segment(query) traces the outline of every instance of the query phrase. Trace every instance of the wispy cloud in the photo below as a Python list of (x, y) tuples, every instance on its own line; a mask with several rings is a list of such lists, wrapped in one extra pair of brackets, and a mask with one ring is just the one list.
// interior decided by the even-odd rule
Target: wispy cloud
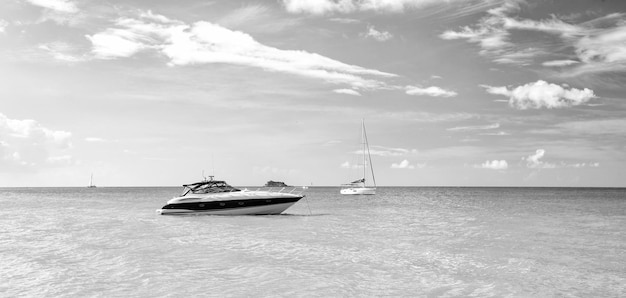
[(268, 71), (285, 73), (318, 79), (335, 84), (346, 84), (355, 89), (368, 89), (387, 88), (386, 84), (378, 79), (396, 77), (394, 74), (343, 63), (321, 55), (304, 51), (283, 50), (261, 44), (248, 34), (238, 31), (233, 31), (216, 24), (202, 21), (190, 25), (158, 15), (147, 12), (132, 18), (120, 18), (115, 27), (86, 37), (92, 42), (94, 56), (101, 59), (114, 59), (132, 56), (143, 51), (154, 51), (167, 57), (171, 66), (220, 63), (260, 68)]
[(337, 89), (333, 90), (333, 92), (341, 94), (344, 94), (356, 96), (361, 96), (361, 95), (358, 91), (351, 89)]
[(90, 142), (105, 142), (106, 140), (102, 138), (96, 137), (88, 137), (84, 139), (85, 141)]
[[(386, 157), (393, 156), (398, 156), (413, 155), (418, 154), (418, 150), (416, 149), (395, 148), (380, 146), (371, 146), (369, 154), (373, 155)], [(352, 153), (360, 155), (364, 153), (363, 150), (357, 150)]]
[(578, 135), (584, 134), (587, 135), (613, 135), (622, 136), (626, 135), (626, 119), (598, 119), (594, 120), (571, 121), (558, 124), (555, 126), (559, 129), (554, 132), (559, 134), (566, 133)]
[[(540, 65), (547, 67), (562, 67), (556, 75), (563, 77), (571, 77), (586, 74), (613, 72), (626, 72), (626, 48), (624, 44), (626, 40), (626, 13), (614, 13), (594, 19), (578, 23), (570, 23), (574, 20), (554, 15), (546, 19), (536, 20), (524, 18), (519, 16), (522, 6), (529, 6), (525, 0), (506, 0), (498, 7), (487, 10), (485, 16), (472, 26), (465, 26), (455, 30), (448, 30), (440, 34), (440, 38), (448, 40), (462, 39), (480, 46), (480, 54), (489, 58), (498, 63), (524, 65), (531, 65), (541, 60), (545, 60)], [(556, 39), (544, 43), (539, 39), (527, 39), (528, 34), (511, 34), (518, 31), (534, 32), (551, 35)], [(560, 55), (559, 59), (553, 58)]]
[(278, 175), (285, 176), (297, 174), (299, 171), (295, 169), (286, 169), (278, 168), (270, 166), (255, 166), (254, 165), (253, 170), (255, 173), (266, 174)]
[(425, 88), (414, 86), (406, 86), (405, 88), (406, 94), (411, 95), (423, 95), (435, 97), (453, 97), (458, 95), (455, 91), (448, 90), (435, 86)]
[(476, 167), (485, 169), (500, 170), (504, 170), (508, 168), (508, 164), (506, 160), (494, 160), (490, 161), (488, 160), (481, 164), (476, 166)]
[(75, 62), (80, 62), (88, 60), (89, 58), (83, 54), (82, 55), (83, 50), (64, 42), (52, 42), (54, 43), (42, 44), (37, 48), (47, 53), (51, 56), (56, 60), (61, 61), (74, 63)]
[(445, 129), (448, 131), (466, 131), (485, 130), (496, 129), (500, 127), (500, 123), (492, 123), (494, 124), (475, 126), (470, 126), (456, 127)]
[(66, 163), (72, 157), (68, 157), (67, 150), (71, 148), (71, 133), (66, 131), (49, 129), (43, 126), (35, 120), (28, 119), (20, 120), (7, 118), (4, 114), (0, 114), (0, 172), (4, 169), (29, 169), (34, 170), (39, 167), (48, 166), (53, 166)]
[(278, 33), (284, 31), (297, 25), (300, 23), (300, 18), (284, 17), (283, 14), (277, 14), (269, 7), (262, 4), (256, 3), (254, 4), (249, 4), (232, 11), (218, 19), (215, 23), (225, 28), (245, 30), (249, 32)]
[(509, 102), (510, 106), (519, 109), (559, 108), (569, 107), (583, 104), (596, 97), (593, 90), (587, 88), (581, 89), (572, 88), (568, 89), (559, 85), (548, 83), (540, 79), (539, 81), (520, 86), (513, 89), (506, 87), (496, 87), (485, 85), (483, 86), (489, 94), (503, 95), (509, 97)]
[(373, 26), (368, 26), (368, 30), (361, 35), (367, 38), (372, 38), (380, 42), (384, 42), (394, 37), (393, 36), (390, 32), (384, 31), (380, 31), (376, 30)]
[(546, 61), (542, 63), (543, 66), (550, 67), (562, 67), (571, 65), (579, 63), (579, 61), (571, 60), (553, 60), (549, 61)]
[(476, 114), (465, 113), (461, 112), (457, 113), (430, 113), (426, 112), (406, 111), (401, 111), (399, 112), (388, 112), (377, 115), (377, 117), (388, 119), (392, 119), (395, 121), (425, 122), (431, 123), (442, 122), (449, 122), (460, 121), (477, 118), (481, 118)]
[(74, 1), (62, 0), (25, 0), (33, 5), (60, 12), (71, 13), (75, 13), (79, 11)]
[[(286, 10), (291, 13), (303, 13), (317, 15), (321, 15), (335, 13), (339, 13), (346, 14), (361, 11), (367, 11), (381, 13), (400, 13), (406, 10), (420, 8), (434, 5), (441, 4), (441, 0), (399, 0), (391, 1), (369, 0), (282, 0)], [(455, 0), (449, 0), (446, 2), (452, 2)]]

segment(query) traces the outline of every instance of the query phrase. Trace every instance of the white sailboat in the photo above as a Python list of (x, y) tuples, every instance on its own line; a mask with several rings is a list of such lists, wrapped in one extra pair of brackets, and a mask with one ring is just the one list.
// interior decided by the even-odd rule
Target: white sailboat
[(96, 185), (93, 184), (93, 174), (91, 174), (90, 182), (88, 188), (96, 188)]
[[(343, 184), (340, 193), (346, 195), (374, 195), (376, 191), (376, 185), (369, 147), (364, 121), (362, 121), (362, 131), (361, 136), (363, 163), (362, 165), (363, 169), (363, 174), (362, 178), (351, 182), (347, 184)], [(370, 170), (373, 184), (373, 186), (366, 186), (366, 176), (368, 165)]]

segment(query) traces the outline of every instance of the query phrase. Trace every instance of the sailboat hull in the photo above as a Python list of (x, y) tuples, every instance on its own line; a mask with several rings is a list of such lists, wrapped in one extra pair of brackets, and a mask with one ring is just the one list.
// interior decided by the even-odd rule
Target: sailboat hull
[(340, 193), (346, 195), (375, 195), (376, 191), (376, 188), (368, 188), (362, 187), (364, 188), (344, 188), (340, 190)]

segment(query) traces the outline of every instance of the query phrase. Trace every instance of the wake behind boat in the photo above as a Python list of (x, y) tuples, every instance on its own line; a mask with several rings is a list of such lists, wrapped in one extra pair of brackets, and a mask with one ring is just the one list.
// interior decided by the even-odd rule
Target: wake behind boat
[(302, 191), (298, 191), (295, 187), (288, 192), (283, 188), (276, 190), (269, 189), (267, 190), (241, 190), (233, 187), (222, 181), (213, 180), (213, 176), (210, 176), (211, 179), (196, 183), (183, 185), (183, 191), (182, 195), (169, 200), (166, 205), (156, 212), (163, 215), (178, 214), (196, 214), (219, 215), (272, 215), (281, 213), (303, 198)]

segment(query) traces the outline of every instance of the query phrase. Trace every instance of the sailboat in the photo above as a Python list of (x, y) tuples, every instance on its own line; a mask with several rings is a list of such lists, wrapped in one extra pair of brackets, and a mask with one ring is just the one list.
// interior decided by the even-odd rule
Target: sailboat
[[(376, 191), (376, 185), (375, 181), (373, 168), (366, 131), (364, 121), (363, 119), (362, 121), (361, 142), (362, 148), (361, 152), (363, 157), (363, 174), (362, 178), (343, 185), (339, 193), (346, 195), (374, 195)], [(366, 186), (366, 173), (368, 168), (368, 164), (371, 174), (372, 178), (373, 186)]]
[(96, 185), (93, 184), (93, 174), (91, 174), (90, 182), (88, 188), (96, 188)]

